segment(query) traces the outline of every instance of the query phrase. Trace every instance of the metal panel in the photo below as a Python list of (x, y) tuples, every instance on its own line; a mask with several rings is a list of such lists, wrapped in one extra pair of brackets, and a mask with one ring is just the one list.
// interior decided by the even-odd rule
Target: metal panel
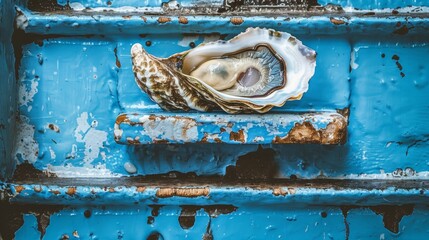
[[(51, 1), (20, 1), (0, 0), (0, 64), (2, 88), (0, 94), (0, 235), (5, 239), (62, 239), (79, 238), (102, 239), (219, 239), (306, 238), (354, 239), (373, 238), (417, 239), (426, 238), (428, 186), (429, 130), (425, 123), (429, 120), (428, 85), (428, 13), (429, 1), (311, 1), (120, 1), (65, 0)], [(230, 39), (248, 27), (264, 27), (289, 32), (317, 51), (317, 69), (303, 98), (261, 115), (252, 114), (230, 115), (219, 112), (167, 112), (160, 109), (135, 83), (130, 56), (131, 45), (139, 41), (151, 55), (165, 57), (210, 41)]]

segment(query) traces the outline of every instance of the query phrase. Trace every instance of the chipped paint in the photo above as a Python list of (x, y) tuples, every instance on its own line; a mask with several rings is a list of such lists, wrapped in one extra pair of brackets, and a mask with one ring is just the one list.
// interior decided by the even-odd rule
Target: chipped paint
[(17, 138), (18, 140), (15, 147), (15, 152), (14, 156), (18, 163), (21, 163), (25, 161), (32, 163), (36, 162), (39, 154), (39, 146), (38, 142), (34, 138), (35, 130), (34, 126), (30, 124), (30, 118), (21, 115), (18, 122), (17, 127)]
[[(118, 116), (114, 129), (115, 139), (118, 143), (129, 144), (170, 143), (186, 143), (190, 142), (219, 143), (302, 143), (335, 144), (344, 143), (347, 130), (347, 123), (345, 117), (337, 113), (316, 113), (314, 114), (276, 114), (254, 115), (227, 115), (223, 114), (213, 115), (206, 114), (195, 117), (195, 115), (186, 114), (180, 117), (174, 115), (164, 114), (140, 115), (136, 114), (132, 115), (122, 115)], [(264, 137), (260, 136), (264, 133)]]
[[(140, 144), (142, 140), (150, 139), (151, 142), (158, 143), (164, 141), (190, 142), (198, 140), (197, 123), (194, 119), (186, 117), (168, 117), (153, 115), (147, 115), (139, 117), (137, 122), (130, 122), (129, 117), (124, 118), (125, 114), (118, 117), (115, 126), (115, 141), (123, 138), (121, 130), (119, 128), (121, 124), (126, 124), (132, 126), (138, 125), (143, 129), (138, 132), (141, 136), (130, 137), (126, 137), (126, 142), (134, 144)], [(134, 118), (137, 115), (133, 115)]]
[(15, 25), (17, 29), (25, 30), (28, 25), (28, 19), (19, 7), (16, 7), (16, 11), (17, 13), (15, 19)]
[(33, 100), (34, 96), (38, 93), (38, 89), (39, 81), (41, 79), (35, 77), (27, 81), (25, 75), (20, 81), (21, 83), (19, 87), (18, 100), (19, 104), (21, 107), (23, 106), (27, 107), (27, 111), (30, 112), (32, 108), (33, 107), (29, 104), (33, 102)]
[(328, 124), (326, 128), (316, 130), (312, 123), (308, 122), (299, 123), (295, 123), (294, 127), (290, 130), (286, 136), (282, 138), (277, 135), (273, 143), (306, 143), (329, 144), (335, 144), (344, 143), (346, 139), (346, 131), (345, 129), (347, 124), (344, 119), (335, 119)]
[(77, 142), (83, 142), (85, 147), (83, 160), (86, 165), (90, 164), (94, 159), (98, 158), (100, 154), (100, 149), (104, 148), (104, 142), (106, 142), (108, 134), (107, 132), (96, 129), (97, 125), (97, 121), (95, 119), (90, 123), (88, 120), (88, 112), (83, 112), (77, 119), (77, 126), (74, 133)]
[(48, 164), (46, 170), (48, 174), (53, 174), (58, 177), (75, 178), (100, 178), (119, 177), (122, 175), (115, 173), (114, 174), (111, 170), (107, 169), (105, 164), (98, 164), (94, 166), (87, 166), (78, 167), (69, 165), (63, 166), (56, 166)]

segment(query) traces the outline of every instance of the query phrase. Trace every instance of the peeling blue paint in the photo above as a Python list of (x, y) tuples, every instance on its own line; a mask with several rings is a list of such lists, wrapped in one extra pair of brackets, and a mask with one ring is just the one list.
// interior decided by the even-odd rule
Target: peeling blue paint
[[(427, 229), (428, 209), (424, 206), (429, 198), (426, 181), (429, 177), (429, 114), (428, 29), (428, 1), (354, 1), (318, 0), (319, 5), (339, 4), (346, 9), (345, 13), (335, 12), (329, 15), (311, 14), (305, 18), (296, 13), (285, 16), (245, 16), (241, 25), (231, 23), (231, 14), (204, 16), (184, 15), (189, 23), (180, 23), (177, 16), (170, 16), (172, 20), (160, 24), (160, 8), (148, 15), (141, 8), (132, 13), (125, 6), (161, 8), (162, 1), (117, 1), (73, 0), (74, 7), (92, 7), (123, 8), (119, 13), (39, 13), (28, 11), (20, 1), (0, 0), (0, 83), (0, 178), (9, 178), (15, 164), (27, 161), (36, 168), (58, 176), (43, 182), (0, 183), (0, 199), (17, 205), (46, 204), (65, 205), (64, 209), (51, 215), (44, 239), (76, 238), (103, 239), (143, 239), (156, 232), (166, 239), (185, 238), (200, 239), (211, 230), (215, 239), (265, 238), (350, 239), (374, 238), (383, 239), (421, 239), (429, 235)], [(180, 144), (131, 146), (118, 144), (114, 137), (116, 119), (120, 114), (167, 115), (137, 87), (131, 69), (130, 48), (133, 43), (141, 42), (150, 53), (161, 57), (189, 49), (194, 44), (230, 38), (249, 27), (256, 26), (290, 32), (318, 53), (316, 74), (311, 81), (309, 90), (300, 101), (288, 102), (284, 107), (275, 109), (265, 117), (314, 112), (346, 112), (348, 138), (344, 145), (327, 146), (314, 144), (271, 145), (272, 132), (256, 126), (247, 136), (246, 142), (258, 139), (264, 149), (272, 148), (273, 158), (263, 160), (275, 166), (274, 179), (305, 178), (365, 179), (369, 184), (379, 180), (379, 186), (342, 188), (338, 186), (294, 186), (287, 184), (244, 184), (196, 183), (180, 187), (176, 178), (162, 185), (137, 183), (122, 184), (124, 179), (119, 177), (183, 172), (198, 175), (226, 175), (228, 166), (237, 166), (237, 160), (257, 149), (257, 144)], [(402, 216), (398, 235), (383, 227), (383, 216), (365, 207), (377, 205), (402, 205), (406, 203), (416, 205), (412, 214)], [(231, 205), (238, 208), (233, 212), (212, 217), (202, 208), (197, 209), (193, 227), (182, 229), (179, 218), (183, 205)], [(20, 6), (28, 22), (19, 26), (26, 33), (22, 50), (12, 47), (14, 4)], [(16, 239), (39, 239), (38, 221), (33, 212), (23, 214), (23, 225), (16, 233)], [(187, 197), (174, 195), (159, 197), (160, 188), (202, 188), (204, 195)], [(199, 120), (219, 113), (174, 113)], [(14, 71), (14, 52), (22, 54), (17, 80)], [(152, 216), (152, 204), (162, 205), (158, 216)], [(327, 123), (312, 119), (317, 129), (327, 128)], [(387, 186), (406, 181), (413, 182), (412, 187)], [(240, 122), (232, 131), (237, 132), (251, 120), (247, 119)], [(197, 139), (203, 139), (205, 130), (215, 132), (208, 127), (198, 132)], [(193, 1), (176, 1), (182, 6), (192, 6)], [(219, 140), (223, 142), (231, 141), (229, 135), (220, 135)], [(358, 205), (345, 213), (341, 206)], [(284, 134), (292, 128), (292, 122), (280, 131)], [(126, 164), (135, 166), (136, 171), (127, 172)], [(54, 183), (65, 176), (68, 184)], [(81, 184), (73, 184), (72, 178), (82, 178)], [(140, 143), (148, 143), (152, 140), (140, 138)], [(58, 0), (59, 5), (66, 5), (67, 1)], [(84, 216), (89, 209), (92, 216)], [(151, 215), (155, 221), (147, 223)]]

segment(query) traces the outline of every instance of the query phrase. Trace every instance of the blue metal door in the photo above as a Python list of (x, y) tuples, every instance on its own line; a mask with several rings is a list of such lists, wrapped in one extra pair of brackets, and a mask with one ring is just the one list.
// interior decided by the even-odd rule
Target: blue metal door
[[(233, 0), (136, 1), (60, 0), (48, 1), (32, 0), (24, 1), (0, 0), (0, 209), (0, 239), (309, 239), (428, 239), (429, 129), (429, 45), (429, 1), (393, 0), (378, 1), (298, 0), (249, 1)], [(167, 110), (155, 101), (156, 97), (141, 90), (135, 80), (139, 75), (133, 67), (131, 48), (138, 43), (161, 64), (169, 56), (216, 42), (226, 43), (241, 33), (254, 28), (265, 29), (274, 35), (291, 33), (294, 44), (298, 41), (317, 52), (315, 71), (302, 98), (263, 112), (230, 112), (220, 108), (207, 111), (191, 109)], [(159, 74), (174, 69), (183, 57), (176, 62), (153, 72)], [(197, 97), (215, 98), (210, 93), (195, 91)], [(216, 100), (229, 106), (236, 107), (238, 102)]]

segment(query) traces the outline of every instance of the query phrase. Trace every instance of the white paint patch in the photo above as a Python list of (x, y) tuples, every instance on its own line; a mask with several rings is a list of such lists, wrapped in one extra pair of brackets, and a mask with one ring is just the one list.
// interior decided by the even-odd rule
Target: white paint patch
[(187, 35), (185, 36), (184, 36), (182, 40), (178, 42), (178, 45), (184, 47), (189, 47), (189, 44), (192, 42), (194, 42), (198, 40), (199, 39), (199, 35)]
[(97, 124), (93, 124), (95, 120), (91, 122), (92, 126), (88, 122), (88, 112), (83, 112), (77, 120), (78, 127), (75, 130), (75, 137), (77, 142), (82, 142), (85, 144), (84, 157), (84, 161), (86, 165), (90, 164), (93, 160), (99, 157), (100, 153), (100, 149), (103, 148), (103, 143), (107, 141), (107, 137), (108, 133), (104, 131), (99, 130), (95, 129)]
[(29, 104), (34, 101), (33, 100), (34, 96), (38, 93), (38, 86), (39, 84), (37, 79), (36, 81), (36, 78), (29, 80), (30, 84), (30, 89), (27, 89), (28, 84), (22, 81), (25, 77), (24, 75), (23, 79), (21, 79), (21, 83), (19, 89), (18, 97), (18, 101), (20, 106), (27, 106), (27, 111), (30, 112), (32, 108)]
[(174, 0), (171, 0), (167, 3), (163, 5), (168, 8), (170, 10), (175, 10), (179, 9), (180, 6), (178, 2)]
[(258, 136), (254, 138), (253, 142), (264, 142), (265, 138), (264, 140), (264, 137), (260, 136)]
[(92, 13), (102, 13), (106, 12), (117, 13), (143, 13), (147, 12), (156, 13), (162, 13), (163, 9), (160, 7), (136, 7), (126, 6), (111, 8), (113, 7), (97, 7), (85, 9), (85, 7), (80, 3), (75, 3), (77, 4), (70, 3), (70, 7), (75, 11), (82, 11)]
[(37, 159), (38, 154), (39, 150), (39, 144), (34, 140), (35, 127), (29, 124), (29, 119), (25, 116), (21, 115), (17, 125), (17, 139), (15, 149), (15, 153), (14, 155), (16, 160), (21, 164), (20, 160), (27, 161), (30, 163), (34, 163)]
[(69, 159), (72, 158), (70, 159), (74, 159), (78, 156), (77, 153), (77, 146), (78, 145), (74, 144), (72, 145), (72, 149), (70, 153), (66, 155), (68, 156), (65, 158)]
[[(398, 8), (392, 9), (394, 8), (373, 9), (372, 8), (371, 12), (380, 13), (392, 13), (393, 10), (397, 11), (399, 13), (414, 13), (425, 12), (429, 12), (429, 7), (425, 6), (410, 6), (408, 7)], [(343, 10), (348, 13), (367, 13), (368, 11), (368, 9), (361, 10), (351, 6), (349, 7), (344, 7)]]
[(48, 164), (47, 167), (47, 172), (51, 174), (54, 174), (59, 177), (76, 178), (97, 178), (116, 177), (120, 177), (121, 175), (116, 173), (112, 173), (109, 169), (107, 169), (105, 165), (100, 164), (95, 166), (89, 167), (76, 167), (68, 165), (69, 166), (55, 166)]
[(129, 173), (131, 174), (135, 174), (137, 171), (137, 169), (134, 164), (130, 162), (126, 162), (124, 165), (125, 170)]
[(373, 180), (382, 179), (384, 180), (389, 179), (401, 180), (402, 179), (411, 180), (428, 179), (429, 177), (429, 171), (423, 171), (419, 172), (414, 173), (414, 175), (410, 176), (394, 176), (394, 174), (390, 173), (370, 174), (350, 174), (345, 176), (341, 176), (338, 178), (345, 179), (369, 179)]
[(28, 18), (25, 16), (20, 8), (16, 7), (17, 15), (15, 21), (16, 26), (18, 29), (25, 30), (28, 25)]
[(74, 10), (75, 11), (81, 11), (85, 9), (84, 5), (78, 2), (71, 2), (73, 3), (69, 3), (70, 8)]
[(351, 53), (350, 63), (350, 67), (353, 69), (356, 69), (360, 66), (355, 62), (355, 58), (356, 50), (353, 50)]
[(126, 106), (126, 108), (135, 109), (160, 109), (159, 105), (155, 104), (147, 105), (144, 104), (144, 102), (140, 102), (142, 103), (133, 104)]
[(198, 130), (196, 122), (191, 119), (183, 118), (169, 117), (163, 120), (157, 117), (154, 119), (149, 119), (152, 117), (147, 115), (140, 118), (139, 122), (143, 123), (143, 129), (144, 130), (140, 131), (142, 135), (150, 137), (153, 140), (166, 140), (179, 141), (190, 142), (198, 140)]
[(56, 157), (56, 155), (54, 151), (51, 147), (49, 147), (50, 155), (50, 156), (53, 161)]

